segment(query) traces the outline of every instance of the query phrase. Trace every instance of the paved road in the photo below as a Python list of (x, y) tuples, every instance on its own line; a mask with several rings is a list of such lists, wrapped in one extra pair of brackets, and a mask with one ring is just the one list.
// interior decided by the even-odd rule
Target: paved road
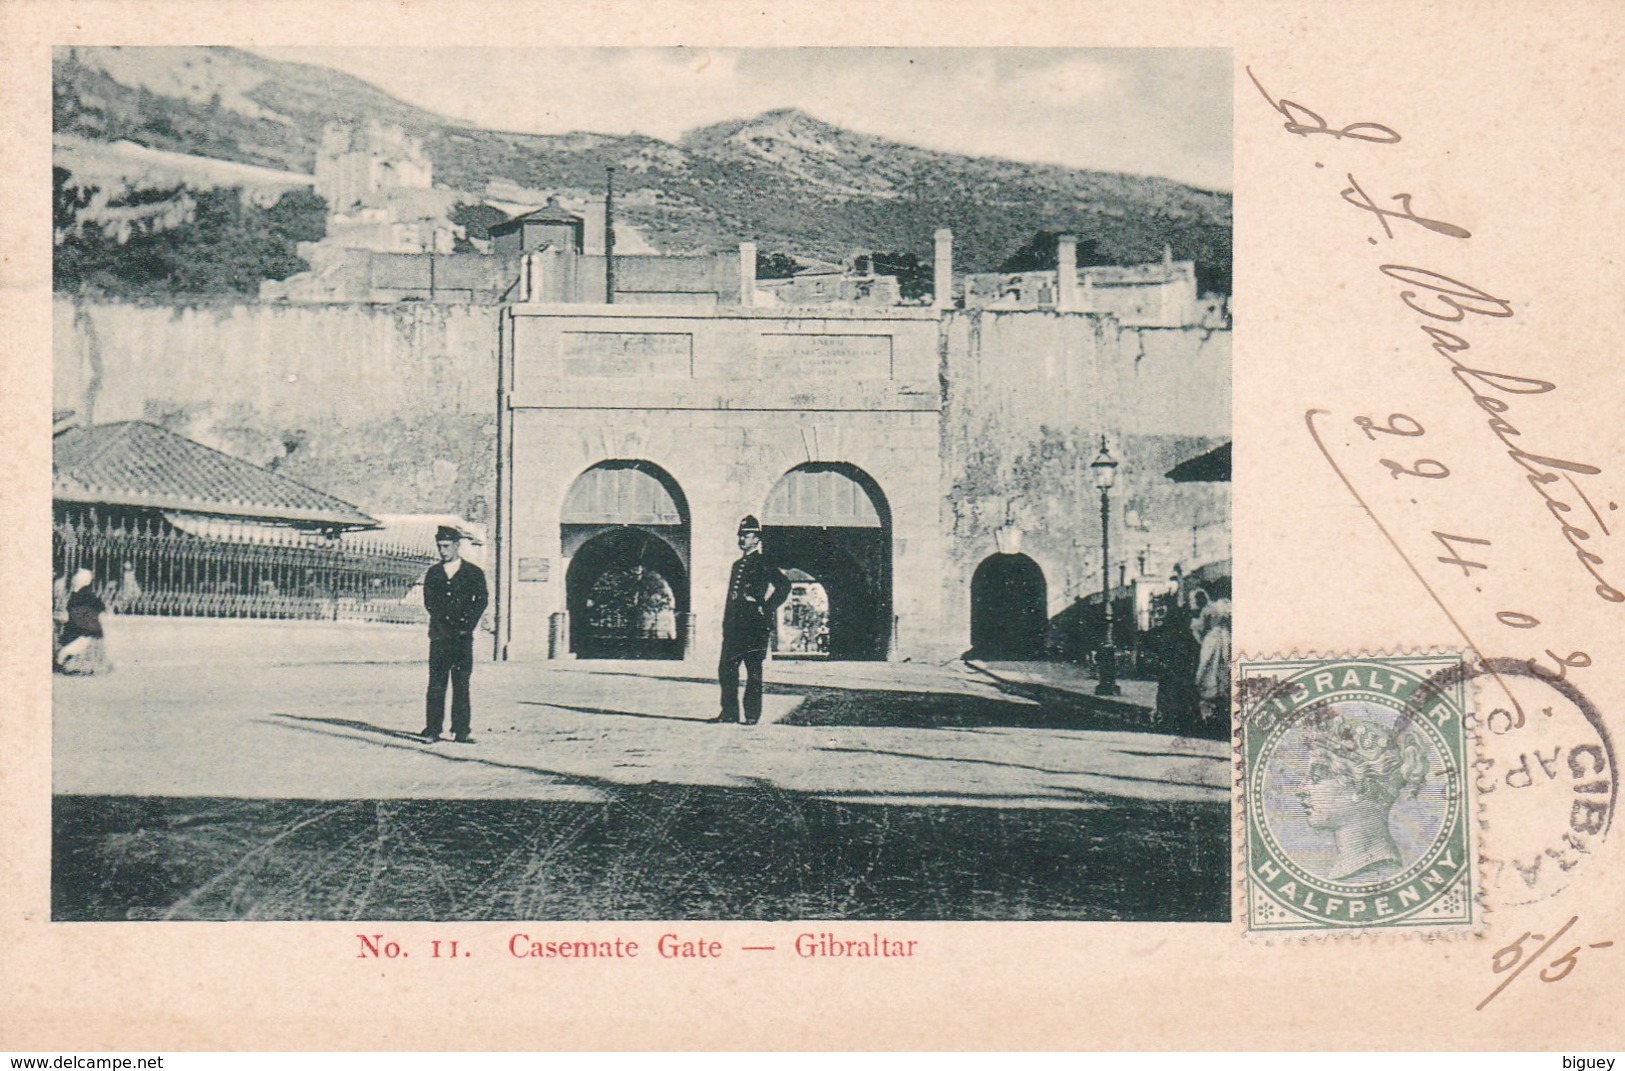
[(1105, 705), (1039, 681), (998, 681), (968, 665), (774, 663), (764, 723), (753, 727), (705, 724), (716, 708), (715, 682), (677, 663), (483, 664), (476, 669), (476, 745), (418, 742), (424, 666), (403, 661), (347, 664), (164, 666), (132, 664), (106, 677), (57, 680), (54, 718), (53, 917), (60, 920), (165, 919), (1226, 919), (1229, 914), (1229, 768), (1226, 744), (1138, 731), (1146, 711), (1131, 705)]
[(1113, 798), (1222, 803), (1228, 799), (1229, 770), (1226, 744), (1130, 730), (1134, 715), (1036, 699), (965, 665), (773, 663), (763, 725), (747, 727), (704, 724), (716, 712), (715, 684), (684, 663), (481, 664), (474, 680), (476, 745), (420, 744), (422, 666), (398, 664), (128, 668), (105, 677), (57, 679), (55, 694), (54, 765), (57, 794), (330, 799), (464, 798), (597, 801), (614, 785), (766, 786), (835, 800), (1087, 808)]

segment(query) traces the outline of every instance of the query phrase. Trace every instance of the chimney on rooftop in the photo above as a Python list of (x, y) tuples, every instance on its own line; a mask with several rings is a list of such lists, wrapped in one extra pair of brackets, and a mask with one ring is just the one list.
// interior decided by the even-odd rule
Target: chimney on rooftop
[(757, 247), (755, 242), (741, 242), (739, 246), (739, 266), (740, 304), (745, 307), (753, 307), (756, 289), (756, 263)]
[(580, 213), (584, 220), (581, 251), (588, 256), (600, 256), (604, 254), (603, 239), (605, 228), (605, 198), (596, 195), (586, 198)]
[(521, 263), (521, 283), (519, 289), (519, 302), (529, 304), (540, 303), (545, 300), (546, 260), (551, 256), (555, 256), (557, 252), (549, 248), (530, 250), (524, 256)]
[(954, 308), (953, 289), (953, 237), (951, 229), (942, 228), (935, 231), (934, 238), (934, 284), (933, 307), (939, 310)]
[(1079, 311), (1078, 293), (1077, 239), (1075, 235), (1063, 234), (1057, 238), (1057, 263), (1058, 285), (1056, 303), (1057, 311), (1064, 312)]

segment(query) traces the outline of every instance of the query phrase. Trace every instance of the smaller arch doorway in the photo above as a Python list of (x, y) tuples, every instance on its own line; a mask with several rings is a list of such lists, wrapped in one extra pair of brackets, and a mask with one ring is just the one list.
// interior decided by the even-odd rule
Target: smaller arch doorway
[(1047, 587), (1041, 567), (1025, 554), (1001, 554), (991, 555), (978, 566), (971, 581), (971, 633), (972, 653), (981, 659), (1014, 661), (1039, 660), (1046, 656), (1047, 610)]

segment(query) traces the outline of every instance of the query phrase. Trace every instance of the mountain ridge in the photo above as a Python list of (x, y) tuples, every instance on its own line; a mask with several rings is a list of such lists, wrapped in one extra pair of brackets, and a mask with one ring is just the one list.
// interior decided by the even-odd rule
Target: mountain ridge
[(1166, 244), (1177, 258), (1196, 260), (1205, 289), (1229, 291), (1232, 197), (1161, 178), (954, 154), (838, 127), (796, 107), (696, 127), (672, 143), (640, 134), (539, 134), (485, 129), (409, 104), (353, 75), (228, 48), (73, 48), (53, 56), (53, 115), (57, 130), (104, 141), (127, 140), (161, 149), (309, 173), (327, 121), (389, 121), (422, 139), (439, 183), (479, 200), (491, 180), (579, 195), (601, 191), (606, 166), (617, 167), (618, 211), (664, 252), (685, 252), (754, 240), (762, 248), (838, 261), (859, 249), (931, 255), (931, 235), (940, 226), (954, 229), (959, 268), (992, 271), (1040, 230), (1075, 232), (1107, 260), (1126, 263), (1159, 259)]

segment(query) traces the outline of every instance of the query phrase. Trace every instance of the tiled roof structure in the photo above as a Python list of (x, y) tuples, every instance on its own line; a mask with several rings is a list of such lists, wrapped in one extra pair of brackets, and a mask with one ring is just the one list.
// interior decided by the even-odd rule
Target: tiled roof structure
[(551, 222), (584, 223), (583, 217), (560, 206), (555, 198), (550, 198), (547, 206), (512, 218), (487, 228), (487, 233), (494, 236), (516, 230), (525, 223), (546, 223)]
[(568, 210), (556, 204), (550, 204), (545, 207), (517, 217), (519, 221), (532, 222), (578, 222), (583, 221), (583, 217)]
[(378, 523), (352, 505), (263, 468), (232, 457), (148, 422), (135, 421), (68, 429), (55, 437), (53, 445), (53, 498), (60, 501), (141, 507), (291, 522), (335, 528), (372, 528)]

